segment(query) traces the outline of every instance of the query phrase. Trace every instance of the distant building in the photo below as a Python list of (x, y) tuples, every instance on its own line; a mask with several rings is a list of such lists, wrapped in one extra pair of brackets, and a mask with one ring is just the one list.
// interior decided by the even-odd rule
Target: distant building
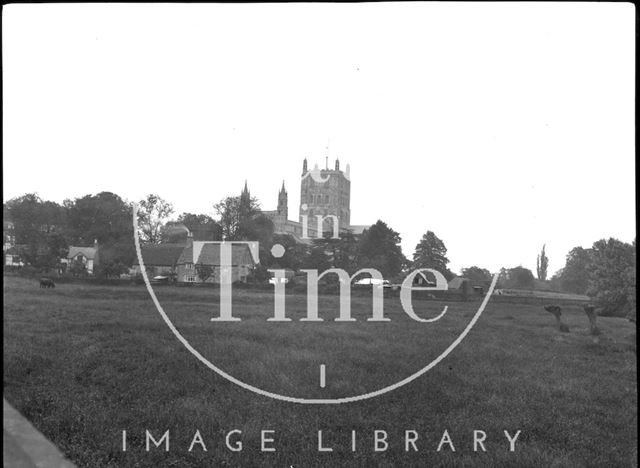
[[(141, 252), (147, 275), (151, 278), (158, 276), (165, 276), (179, 283), (220, 283), (221, 278), (228, 274), (231, 282), (246, 282), (256, 266), (247, 244), (232, 244), (232, 251), (231, 266), (226, 269), (221, 265), (220, 252), (220, 242), (214, 241), (194, 241), (191, 232), (189, 232), (185, 243), (159, 244), (141, 246)], [(131, 271), (131, 275), (138, 275), (142, 273), (137, 257)]]
[(15, 227), (13, 222), (8, 220), (3, 220), (3, 248), (4, 266), (21, 267), (25, 265), (20, 254), (21, 246), (17, 246), (15, 240)]
[[(166, 276), (171, 278), (175, 278), (177, 265), (179, 259), (186, 245), (182, 243), (168, 243), (164, 244), (150, 244), (141, 246), (141, 252), (147, 275), (151, 278), (158, 276)], [(131, 275), (137, 275), (141, 274), (141, 267), (136, 256), (133, 267), (130, 272)]]
[[(350, 195), (351, 191), (350, 168), (348, 163), (344, 172), (340, 170), (340, 163), (337, 158), (333, 169), (319, 169), (317, 165), (312, 170), (308, 169), (306, 157), (303, 162), (300, 191), (299, 221), (288, 220), (288, 195), (283, 181), (282, 186), (278, 194), (277, 210), (261, 212), (273, 222), (275, 234), (290, 234), (297, 242), (309, 243), (313, 239), (334, 233), (334, 221), (338, 223), (338, 233), (344, 233), (350, 231), (357, 236), (370, 226), (366, 225), (351, 226)], [(318, 216), (321, 216), (321, 230), (318, 230)], [(306, 224), (306, 233), (303, 225)]]
[(97, 239), (92, 247), (69, 246), (69, 251), (66, 258), (60, 260), (64, 270), (69, 271), (73, 267), (74, 263), (79, 263), (85, 267), (87, 274), (93, 275), (95, 269), (99, 264), (99, 248)]
[(231, 244), (231, 267), (225, 267), (221, 266), (220, 249), (221, 242), (205, 242), (195, 241), (185, 247), (177, 263), (176, 278), (178, 282), (191, 283), (205, 282), (212, 283), (220, 283), (226, 274), (231, 282), (247, 282), (256, 265), (251, 254), (249, 246), (245, 244)]

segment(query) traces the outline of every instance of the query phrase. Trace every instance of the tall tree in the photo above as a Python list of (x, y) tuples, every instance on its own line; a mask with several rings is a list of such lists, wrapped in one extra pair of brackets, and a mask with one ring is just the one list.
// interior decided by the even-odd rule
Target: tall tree
[(427, 231), (423, 236), (421, 240), (416, 246), (413, 256), (413, 268), (429, 268), (434, 269), (440, 272), (449, 280), (454, 276), (447, 267), (449, 260), (446, 256), (447, 252), (444, 242), (440, 239), (431, 231)]
[(398, 275), (406, 264), (407, 260), (403, 254), (400, 246), (401, 238), (399, 234), (382, 221), (379, 220), (369, 228), (364, 231), (358, 244), (358, 268), (376, 268), (385, 278), (391, 278)]
[(141, 233), (141, 237), (144, 242), (151, 243), (159, 243), (161, 240), (162, 228), (174, 211), (172, 204), (155, 194), (149, 194), (147, 197), (139, 202), (138, 215), (138, 222)]
[(543, 245), (541, 253), (538, 255), (536, 265), (537, 275), (538, 279), (543, 281), (547, 279), (548, 259), (546, 255), (545, 250), (546, 245), (547, 244)]

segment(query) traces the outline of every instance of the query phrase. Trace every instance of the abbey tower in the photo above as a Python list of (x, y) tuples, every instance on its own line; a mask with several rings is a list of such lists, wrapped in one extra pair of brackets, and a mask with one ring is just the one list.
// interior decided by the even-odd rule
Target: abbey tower
[[(356, 235), (360, 235), (369, 226), (351, 226), (350, 193), (351, 188), (350, 175), (350, 169), (348, 163), (345, 171), (340, 170), (340, 162), (336, 159), (333, 170), (328, 168), (328, 160), (325, 169), (319, 169), (316, 164), (310, 171), (305, 157), (301, 176), (299, 216), (298, 221), (288, 220), (288, 196), (284, 181), (278, 195), (277, 209), (272, 211), (262, 211), (264, 215), (268, 216), (274, 224), (274, 233), (291, 235), (299, 242), (308, 243), (313, 239), (334, 232), (333, 226), (334, 216), (338, 221), (338, 232), (350, 231)], [(322, 230), (318, 231), (318, 216), (322, 216)], [(306, 218), (306, 237), (303, 227)]]
[(306, 159), (305, 157), (302, 170), (299, 214), (301, 221), (304, 214), (314, 223), (317, 215), (327, 216), (332, 215), (338, 218), (340, 230), (350, 229), (350, 192), (349, 165), (345, 172), (340, 171), (340, 161), (336, 158), (334, 170), (327, 168), (320, 170), (317, 165), (309, 172)]

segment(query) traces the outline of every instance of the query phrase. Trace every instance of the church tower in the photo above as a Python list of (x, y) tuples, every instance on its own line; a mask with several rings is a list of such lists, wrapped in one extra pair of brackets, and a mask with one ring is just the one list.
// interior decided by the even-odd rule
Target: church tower
[(278, 215), (284, 216), (284, 220), (288, 219), (288, 195), (285, 188), (284, 181), (283, 182), (282, 187), (278, 195), (278, 200), (277, 211)]
[[(307, 171), (307, 163), (306, 158), (303, 163), (303, 175), (301, 180), (300, 217), (305, 216), (314, 224), (317, 215), (325, 216), (332, 215), (337, 217), (340, 230), (349, 229), (350, 225), (350, 177), (348, 164), (346, 173), (340, 170), (340, 162), (336, 159), (334, 169), (319, 169), (316, 164), (314, 170)], [(331, 231), (331, 225), (325, 222), (324, 231)]]

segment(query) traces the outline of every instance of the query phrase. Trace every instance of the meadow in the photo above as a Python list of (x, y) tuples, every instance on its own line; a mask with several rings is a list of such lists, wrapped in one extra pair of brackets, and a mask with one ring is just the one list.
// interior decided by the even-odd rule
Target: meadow
[[(637, 466), (636, 324), (620, 318), (598, 317), (601, 337), (589, 336), (587, 318), (579, 307), (564, 307), (563, 318), (571, 333), (559, 332), (552, 317), (540, 305), (491, 302), (466, 338), (442, 362), (416, 380), (392, 392), (366, 401), (336, 405), (304, 405), (272, 400), (234, 385), (204, 366), (175, 337), (159, 315), (144, 286), (106, 286), (61, 283), (54, 289), (39, 289), (35, 280), (4, 276), (4, 397), (80, 467), (310, 467), (481, 466), (610, 467)], [(242, 321), (218, 324), (209, 319), (220, 314), (216, 288), (179, 288), (166, 286), (155, 288), (160, 301), (178, 330), (205, 358), (237, 378), (271, 392), (307, 398), (338, 398), (373, 391), (409, 376), (440, 354), (463, 330), (479, 306), (479, 301), (450, 303), (448, 313), (436, 323), (415, 323), (402, 310), (398, 298), (385, 298), (384, 309), (391, 322), (366, 322), (371, 313), (371, 298), (364, 296), (353, 297), (352, 312), (357, 322), (333, 322), (338, 313), (338, 296), (321, 296), (319, 311), (325, 322), (300, 322), (306, 311), (306, 295), (295, 294), (286, 296), (286, 311), (291, 323), (267, 322), (273, 311), (273, 296), (269, 291), (234, 290), (233, 311)], [(415, 312), (424, 317), (437, 315), (445, 304), (437, 301), (414, 301)], [(146, 429), (157, 439), (169, 430), (171, 448), (145, 448)], [(375, 452), (375, 431), (385, 431), (388, 449)], [(484, 450), (474, 451), (474, 429), (485, 432)], [(503, 431), (520, 432), (513, 453)], [(273, 452), (261, 451), (262, 430), (269, 430), (266, 446), (277, 449)], [(233, 443), (242, 442), (242, 451), (232, 451), (224, 444), (228, 435)], [(406, 430), (419, 437), (407, 452)], [(326, 386), (320, 387), (319, 365), (326, 367)], [(334, 450), (318, 452), (318, 430), (325, 446)], [(445, 430), (452, 441), (437, 451)], [(197, 430), (203, 438), (189, 452)], [(122, 431), (126, 430), (127, 450), (123, 452)], [(352, 449), (352, 430), (356, 435), (356, 450)]]

